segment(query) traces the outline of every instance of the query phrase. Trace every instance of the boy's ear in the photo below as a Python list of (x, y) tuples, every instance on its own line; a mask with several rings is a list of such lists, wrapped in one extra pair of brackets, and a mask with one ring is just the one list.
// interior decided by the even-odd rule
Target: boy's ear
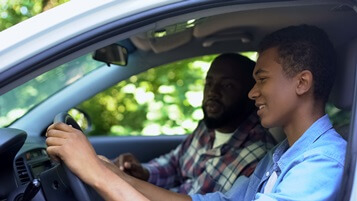
[(304, 70), (296, 75), (297, 80), (297, 84), (296, 91), (297, 95), (302, 95), (306, 93), (310, 90), (312, 89), (313, 83), (313, 76), (310, 70)]

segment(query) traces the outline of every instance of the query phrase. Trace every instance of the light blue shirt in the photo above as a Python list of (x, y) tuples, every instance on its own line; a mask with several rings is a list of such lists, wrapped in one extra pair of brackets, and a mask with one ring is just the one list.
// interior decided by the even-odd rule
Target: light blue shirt
[[(248, 201), (268, 201), (283, 200), (326, 201), (335, 200), (339, 189), (343, 174), (346, 145), (346, 141), (332, 128), (332, 125), (327, 115), (326, 115), (317, 120), (290, 148), (286, 139), (273, 149), (261, 160), (253, 174), (249, 178), (242, 176), (237, 179), (230, 191), (225, 194), (218, 192), (201, 195), (195, 194), (190, 197), (195, 201), (206, 200), (229, 201), (227, 200)], [(264, 188), (269, 177), (273, 171), (277, 171), (278, 177), (276, 182), (272, 189), (271, 193), (263, 194)]]

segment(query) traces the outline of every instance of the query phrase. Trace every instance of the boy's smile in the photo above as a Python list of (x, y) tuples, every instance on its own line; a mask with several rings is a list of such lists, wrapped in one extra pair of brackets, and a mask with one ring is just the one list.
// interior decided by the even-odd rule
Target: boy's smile
[(263, 110), (265, 107), (265, 105), (258, 104), (256, 105), (258, 109), (257, 113), (260, 117), (262, 115), (263, 111)]

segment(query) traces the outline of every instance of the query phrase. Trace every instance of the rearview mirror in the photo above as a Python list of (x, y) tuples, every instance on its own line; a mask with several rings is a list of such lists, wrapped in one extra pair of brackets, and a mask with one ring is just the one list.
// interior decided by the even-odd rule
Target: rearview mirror
[(97, 50), (93, 53), (93, 59), (106, 63), (109, 67), (111, 63), (112, 64), (116, 65), (125, 66), (127, 65), (127, 61), (128, 57), (127, 50), (126, 48), (118, 44), (111, 44), (111, 45), (101, 48)]

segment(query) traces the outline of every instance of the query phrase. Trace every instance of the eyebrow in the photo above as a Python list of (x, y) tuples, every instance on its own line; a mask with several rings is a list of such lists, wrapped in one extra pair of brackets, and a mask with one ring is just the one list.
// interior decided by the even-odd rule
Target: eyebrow
[(269, 72), (263, 69), (259, 69), (254, 73), (253, 77), (255, 76), (259, 76), (258, 75), (263, 73), (267, 73)]

